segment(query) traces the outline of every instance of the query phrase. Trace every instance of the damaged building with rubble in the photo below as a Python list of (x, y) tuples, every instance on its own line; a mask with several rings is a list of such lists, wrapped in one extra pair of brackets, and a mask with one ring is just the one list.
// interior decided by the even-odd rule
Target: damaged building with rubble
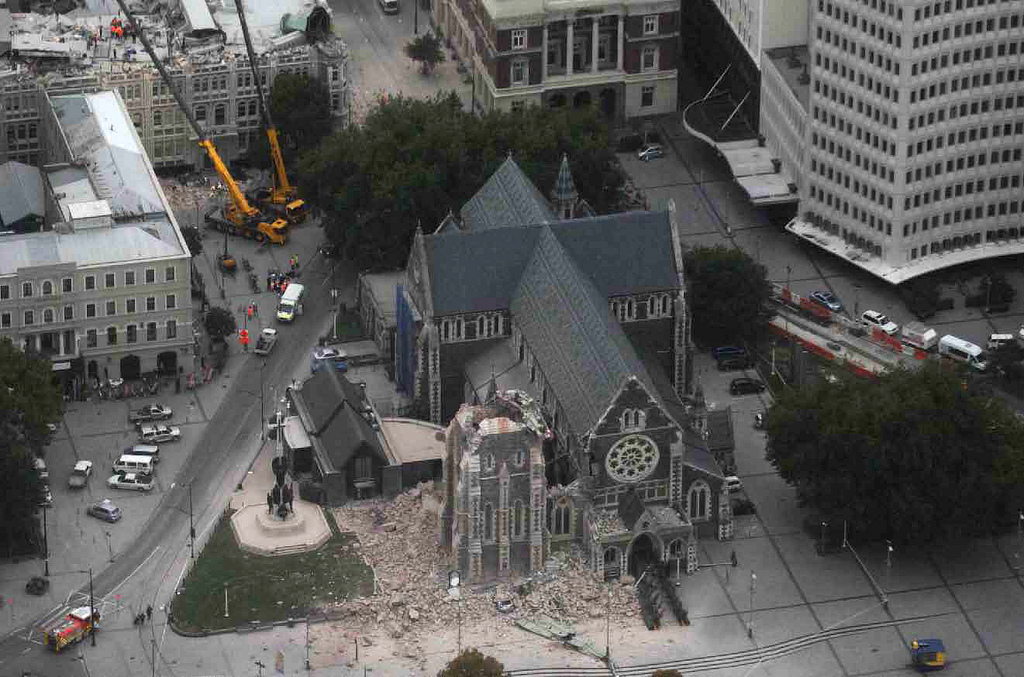
[(697, 538), (731, 539), (734, 524), (723, 470), (732, 468), (732, 450), (708, 445), (714, 421), (691, 387), (690, 334), (681, 243), (674, 205), (662, 212), (637, 211), (595, 216), (581, 202), (573, 185), (568, 159), (564, 158), (550, 203), (509, 156), (457, 216), (451, 214), (432, 234), (416, 233), (406, 270), (395, 290), (395, 369), (398, 386), (415, 396), (434, 423), (448, 422), (442, 543), (457, 559), (464, 579), (471, 582), (538, 572), (552, 550), (575, 548), (608, 577), (640, 573), (650, 564), (671, 563), (690, 573), (697, 567)]
[[(37, 166), (45, 155), (40, 127), (50, 96), (118, 90), (154, 167), (208, 167), (208, 160), (170, 91), (140, 45), (136, 43), (114, 0), (63, 0), (58, 5), (42, 0), (0, 9), (0, 27), (5, 27), (0, 45), (0, 163), (12, 160)], [(147, 2), (132, 1), (129, 5), (160, 57), (164, 61), (194, 115), (226, 161), (238, 159), (261, 134), (258, 92), (249, 65), (234, 2), (208, 4), (203, 0), (174, 0)], [(344, 120), (349, 106), (347, 47), (332, 32), (330, 10), (324, 0), (284, 0), (273, 3), (250, 2), (244, 5), (257, 56), (256, 69), (263, 85), (270, 89), (279, 73), (307, 74), (325, 84), (330, 92), (332, 114)]]

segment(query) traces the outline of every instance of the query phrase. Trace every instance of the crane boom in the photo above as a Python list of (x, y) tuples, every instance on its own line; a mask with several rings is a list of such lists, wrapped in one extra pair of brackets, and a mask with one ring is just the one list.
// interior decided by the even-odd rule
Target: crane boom
[(227, 188), (236, 210), (249, 219), (260, 218), (259, 210), (251, 206), (219, 155), (212, 140), (204, 133), (162, 62), (158, 58), (148, 39), (124, 0), (117, 0), (118, 5), (132, 25), (133, 33), (142, 43), (144, 48), (170, 90), (193, 130), (199, 139), (198, 143), (207, 153), (215, 169)]
[(276, 192), (280, 193), (288, 199), (295, 199), (295, 190), (288, 180), (278, 138), (276, 127), (273, 122), (268, 104), (256, 65), (256, 58), (248, 28), (243, 5), (241, 0), (236, 0), (236, 8), (240, 22), (249, 60), (260, 102), (262, 117), (267, 136), (276, 174)]

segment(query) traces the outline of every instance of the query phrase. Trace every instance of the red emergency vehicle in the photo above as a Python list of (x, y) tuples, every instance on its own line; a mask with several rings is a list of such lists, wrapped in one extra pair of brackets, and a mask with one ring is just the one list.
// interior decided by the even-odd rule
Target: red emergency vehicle
[(91, 613), (90, 607), (80, 607), (74, 609), (58, 624), (43, 633), (43, 644), (58, 653), (69, 645), (81, 641), (95, 630), (95, 626), (99, 620), (99, 614)]

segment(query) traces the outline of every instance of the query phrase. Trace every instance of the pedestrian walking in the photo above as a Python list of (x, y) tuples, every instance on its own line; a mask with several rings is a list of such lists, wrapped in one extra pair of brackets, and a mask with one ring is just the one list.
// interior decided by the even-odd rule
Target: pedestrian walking
[(268, 492), (267, 496), (268, 514), (272, 514), (273, 510), (273, 498), (272, 493)]
[(273, 278), (272, 274), (268, 273), (267, 278), (267, 291), (271, 291)]
[(150, 620), (152, 616), (152, 612), (153, 610), (151, 605), (147, 605), (146, 610), (146, 616), (147, 620)]

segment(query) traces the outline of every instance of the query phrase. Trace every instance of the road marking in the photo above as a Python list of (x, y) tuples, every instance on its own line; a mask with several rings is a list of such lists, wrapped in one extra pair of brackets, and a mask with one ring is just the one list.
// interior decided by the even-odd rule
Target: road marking
[(158, 547), (153, 550), (149, 556), (120, 583), (107, 594), (113, 594), (132, 578), (148, 561), (162, 549), (162, 547)]

